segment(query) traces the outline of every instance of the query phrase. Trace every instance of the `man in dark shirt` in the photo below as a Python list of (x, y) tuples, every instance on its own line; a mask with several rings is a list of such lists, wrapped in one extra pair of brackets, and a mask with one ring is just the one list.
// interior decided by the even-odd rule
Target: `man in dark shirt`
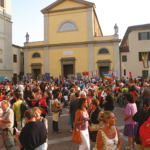
[(19, 147), (19, 148), (23, 148), (23, 147), (27, 150), (35, 150), (33, 149), (41, 150), (45, 150), (45, 146), (47, 145), (43, 144), (46, 142), (47, 134), (46, 128), (44, 124), (42, 122), (38, 121), (35, 120), (35, 114), (33, 110), (31, 109), (27, 110), (26, 110), (24, 115), (26, 119), (27, 123), (24, 128), (23, 128), (21, 132), (16, 132), (17, 139), (17, 143)]
[(72, 131), (74, 127), (75, 114), (77, 103), (79, 98), (79, 94), (77, 91), (75, 94), (75, 99), (70, 102), (70, 112), (69, 110), (71, 117), (71, 119)]
[(106, 93), (107, 95), (104, 101), (103, 100), (104, 109), (105, 111), (110, 110), (108, 111), (113, 111), (114, 107), (114, 102), (112, 101), (114, 101), (112, 96), (111, 93), (110, 89), (108, 86), (107, 89)]
[(141, 126), (146, 120), (147, 122), (148, 117), (149, 119), (150, 113), (150, 98), (148, 101), (147, 108), (142, 108), (138, 110), (138, 111), (132, 118), (133, 121), (138, 122), (138, 127), (137, 132), (135, 138), (135, 139), (137, 150), (149, 150), (150, 148), (150, 147), (148, 147), (144, 148), (141, 143), (140, 141), (140, 137), (139, 132)]

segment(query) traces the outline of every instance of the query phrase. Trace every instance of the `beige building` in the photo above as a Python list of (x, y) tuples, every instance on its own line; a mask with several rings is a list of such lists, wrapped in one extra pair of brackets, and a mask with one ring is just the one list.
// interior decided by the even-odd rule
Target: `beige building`
[(149, 70), (150, 64), (150, 24), (143, 24), (145, 25), (140, 25), (128, 27), (128, 28), (121, 43), (120, 48), (120, 70), (121, 77), (129, 77), (129, 72), (132, 72), (132, 78), (136, 78), (139, 76), (146, 77), (150, 76), (150, 68)]
[(19, 79), (18, 75), (23, 75), (24, 73), (24, 54), (22, 48), (22, 47), (16, 45), (12, 45), (12, 50), (13, 56), (12, 54), (13, 60), (13, 74), (12, 78), (13, 76), (13, 80), (16, 84), (16, 82), (20, 81), (20, 77)]

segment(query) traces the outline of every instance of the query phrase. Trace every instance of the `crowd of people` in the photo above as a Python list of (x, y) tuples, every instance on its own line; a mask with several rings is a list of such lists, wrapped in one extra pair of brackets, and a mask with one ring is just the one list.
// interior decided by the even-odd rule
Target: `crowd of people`
[(73, 141), (79, 144), (79, 150), (90, 150), (90, 140), (95, 143), (95, 147), (92, 149), (99, 150), (120, 150), (122, 147), (122, 142), (119, 129), (115, 125), (117, 120), (113, 112), (116, 105), (125, 108), (124, 124), (125, 122), (124, 131), (124, 136), (128, 137), (128, 144), (124, 149), (132, 149), (136, 146), (136, 150), (150, 150), (150, 145), (144, 146), (142, 141), (141, 134), (142, 126), (148, 119), (150, 115), (150, 87), (148, 79), (126, 79), (122, 78), (120, 81), (114, 78), (111, 82), (104, 79), (101, 80), (96, 78), (88, 79), (60, 79), (56, 78), (56, 79), (51, 78), (49, 79), (42, 79), (21, 81), (15, 85), (13, 82), (5, 81), (0, 83), (0, 127), (2, 134), (4, 146), (5, 146), (7, 150), (14, 150), (14, 143), (15, 141), (21, 150), (48, 150), (48, 121), (46, 116), (52, 114), (53, 119), (52, 126), (53, 133), (60, 134), (63, 132), (59, 129), (59, 118), (62, 113), (62, 109), (65, 107), (69, 109), (69, 118), (72, 136)]

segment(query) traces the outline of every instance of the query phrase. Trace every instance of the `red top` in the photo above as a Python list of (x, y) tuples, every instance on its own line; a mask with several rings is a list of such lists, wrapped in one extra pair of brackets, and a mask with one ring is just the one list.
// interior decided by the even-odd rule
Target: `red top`
[(0, 98), (0, 102), (3, 101), (3, 97), (5, 96), (1, 95)]
[[(41, 105), (41, 107), (47, 107), (46, 99), (41, 98), (39, 101), (39, 102)], [(42, 110), (42, 114), (46, 114), (46, 112), (44, 108)]]
[(137, 94), (136, 90), (134, 91), (130, 91), (130, 93), (134, 95), (135, 99), (135, 101), (137, 101), (136, 92)]

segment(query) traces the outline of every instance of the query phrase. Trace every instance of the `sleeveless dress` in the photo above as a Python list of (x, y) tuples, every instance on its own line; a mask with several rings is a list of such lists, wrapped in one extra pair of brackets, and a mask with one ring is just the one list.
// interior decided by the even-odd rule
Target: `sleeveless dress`
[[(103, 144), (102, 149), (105, 150), (116, 150), (118, 145), (118, 136), (116, 128), (114, 126), (116, 134), (116, 135), (113, 139), (109, 139), (105, 134), (104, 131), (100, 130), (98, 131), (101, 132), (102, 136)], [(95, 146), (95, 150), (97, 150), (97, 142), (99, 141), (97, 141)]]
[(115, 127), (114, 126), (116, 134), (115, 138), (111, 139), (108, 138), (102, 130), (101, 129), (102, 134), (102, 138), (104, 138), (105, 142), (104, 144), (105, 148), (105, 150), (116, 150), (118, 145), (118, 135)]

